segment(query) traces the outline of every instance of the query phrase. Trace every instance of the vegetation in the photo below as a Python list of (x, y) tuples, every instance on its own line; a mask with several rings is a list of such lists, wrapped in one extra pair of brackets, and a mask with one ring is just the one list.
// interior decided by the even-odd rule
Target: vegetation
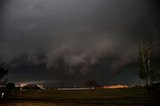
[(3, 92), (4, 92), (4, 88), (7, 81), (8, 80), (3, 79), (3, 76), (7, 74), (8, 73), (8, 69), (5, 69), (0, 66), (0, 93)]
[(17, 90), (14, 95), (10, 96), (6, 96), (5, 99), (7, 101), (12, 101), (10, 102), (19, 101), (38, 101), (58, 103), (98, 103), (103, 104), (101, 103), (108, 104), (112, 103), (123, 104), (152, 104), (157, 103), (157, 99), (152, 95), (152, 96), (148, 94), (148, 92), (143, 88), (128, 88), (124, 89), (102, 89), (84, 90), (78, 90), (80, 91), (75, 90), (61, 91), (53, 89), (47, 90), (29, 89), (24, 90), (22, 94), (23, 95), (19, 95), (19, 91)]
[(15, 84), (13, 83), (7, 83), (6, 85), (6, 89), (9, 90), (11, 90), (15, 88)]
[(5, 69), (0, 66), (0, 79), (2, 79), (4, 75), (6, 75), (8, 73), (8, 69)]
[(151, 46), (148, 42), (146, 43), (141, 43), (139, 50), (139, 54), (140, 64), (140, 78), (144, 79), (146, 83), (147, 86), (151, 86), (152, 82), (153, 84), (154, 78), (154, 74), (152, 69), (151, 68)]
[(157, 57), (152, 54), (154, 54), (152, 48), (152, 44), (148, 42), (144, 42), (146, 43), (142, 43), (140, 44), (139, 53), (139, 74), (140, 78), (144, 79), (146, 83), (147, 86), (152, 86), (154, 82), (159, 82), (160, 80), (160, 72), (156, 69), (159, 64), (157, 65), (156, 61), (155, 63), (155, 57)]
[(6, 75), (8, 73), (8, 69), (4, 69), (4, 68), (0, 66), (0, 86), (4, 86), (4, 85), (6, 81), (7, 80), (2, 79), (4, 75)]
[(156, 86), (159, 85), (160, 81), (159, 83), (160, 79), (160, 72), (157, 70), (160, 65), (158, 64), (160, 63), (156, 64), (158, 63), (154, 60), (158, 60), (154, 58), (157, 57), (154, 54), (152, 48), (152, 44), (148, 42), (144, 42), (146, 43), (142, 43), (140, 44), (139, 53), (139, 74), (140, 78), (144, 79), (146, 83), (146, 87), (150, 94), (153, 94), (155, 91), (155, 89), (158, 89), (157, 95), (158, 94), (159, 96), (160, 92), (160, 86)]

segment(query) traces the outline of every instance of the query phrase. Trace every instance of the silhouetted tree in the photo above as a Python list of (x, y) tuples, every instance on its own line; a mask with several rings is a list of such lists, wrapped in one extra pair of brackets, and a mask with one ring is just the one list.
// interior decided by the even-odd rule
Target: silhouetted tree
[(143, 43), (140, 44), (139, 53), (139, 74), (140, 78), (144, 79), (146, 84), (146, 86), (150, 93), (154, 90), (153, 83), (157, 81), (158, 81), (159, 77), (158, 79), (159, 76), (157, 75), (159, 75), (157, 70), (155, 69), (153, 69), (154, 64), (152, 63), (154, 63), (153, 60), (153, 56), (152, 47), (151, 43), (147, 42)]
[(5, 92), (5, 89), (4, 88), (7, 81), (8, 80), (2, 79), (4, 75), (6, 75), (8, 73), (8, 69), (5, 70), (4, 68), (0, 67), (0, 94)]
[(146, 83), (147, 86), (151, 86), (151, 85), (154, 80), (153, 72), (151, 68), (151, 48), (152, 50), (151, 44), (147, 42), (148, 43), (142, 43), (140, 44), (139, 53), (139, 59), (140, 63), (139, 67), (140, 71), (139, 69), (139, 74), (140, 78), (144, 79)]
[(8, 80), (2, 79), (4, 75), (6, 75), (8, 73), (8, 69), (3, 69), (5, 68), (0, 67), (0, 87), (3, 88), (5, 84), (7, 81)]
[(0, 79), (2, 79), (4, 75), (6, 75), (8, 73), (8, 69), (3, 69), (5, 68), (0, 67)]
[(6, 89), (9, 90), (11, 90), (15, 88), (15, 84), (13, 83), (7, 83), (6, 85)]

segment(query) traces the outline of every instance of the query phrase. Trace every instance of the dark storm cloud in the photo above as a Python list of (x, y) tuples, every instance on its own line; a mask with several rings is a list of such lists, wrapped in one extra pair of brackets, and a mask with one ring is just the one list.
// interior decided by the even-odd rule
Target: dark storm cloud
[[(14, 70), (25, 70), (23, 72), (29, 76), (30, 76), (32, 72), (39, 73), (35, 70), (49, 70), (43, 72), (47, 75), (43, 75), (39, 74), (39, 77), (43, 76), (44, 79), (51, 75), (56, 79), (64, 79), (61, 77), (70, 77), (67, 79), (71, 79), (76, 76), (77, 80), (81, 77), (88, 77), (87, 72), (91, 79), (93, 79), (105, 82), (111, 79), (110, 77), (115, 73), (123, 71), (125, 66), (130, 63), (131, 60), (137, 58), (137, 45), (142, 40), (150, 40), (157, 42), (160, 40), (155, 40), (159, 34), (159, 19), (157, 1), (141, 0), (101, 0), (6, 0), (1, 0), (0, 5), (1, 5), (0, 14), (1, 20), (0, 49), (1, 61), (6, 64), (12, 64), (13, 71), (10, 73), (20, 73)], [(30, 67), (29, 72), (24, 66)], [(60, 71), (62, 76), (55, 74)], [(66, 72), (71, 74), (67, 75), (66, 76)], [(100, 60), (105, 57), (105, 60)], [(41, 79), (40, 77), (35, 79)], [(43, 68), (39, 67), (43, 66)]]

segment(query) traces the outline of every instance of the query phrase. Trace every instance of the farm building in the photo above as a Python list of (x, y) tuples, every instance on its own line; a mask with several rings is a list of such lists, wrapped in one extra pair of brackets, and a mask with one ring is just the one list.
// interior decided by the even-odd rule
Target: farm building
[(17, 82), (16, 87), (25, 88), (37, 88), (44, 89), (43, 85), (41, 84), (32, 83), (28, 82), (20, 82), (22, 83), (18, 83)]

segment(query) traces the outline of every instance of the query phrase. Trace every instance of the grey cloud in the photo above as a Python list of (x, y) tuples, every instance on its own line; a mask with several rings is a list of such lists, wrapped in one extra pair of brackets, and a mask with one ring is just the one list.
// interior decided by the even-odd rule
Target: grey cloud
[[(0, 5), (0, 24), (1, 29), (0, 32), (0, 57), (2, 62), (13, 65), (14, 70), (22, 65), (21, 63), (34, 66), (39, 68), (42, 64), (45, 66), (44, 70), (52, 70), (56, 72), (59, 70), (64, 70), (63, 73), (69, 72), (72, 75), (77, 73), (87, 75), (91, 74), (91, 78), (100, 79), (104, 81), (104, 77), (103, 73), (106, 73), (108, 77), (113, 74), (115, 70), (122, 72), (119, 67), (124, 67), (129, 64), (131, 60), (137, 58), (137, 51), (138, 43), (142, 40), (148, 40), (152, 39), (156, 46), (159, 39), (155, 38), (159, 35), (159, 16), (157, 10), (157, 2), (145, 0), (138, 1), (138, 0), (66, 0), (1, 0)], [(104, 57), (112, 58), (107, 61), (103, 61), (100, 60)], [(102, 67), (102, 72), (96, 71), (95, 67)], [(110, 64), (108, 65), (99, 65), (101, 64)], [(97, 76), (94, 74), (98, 72)], [(84, 75), (78, 75), (81, 77)], [(14, 74), (13, 71), (10, 73)], [(103, 76), (102, 79), (99, 77)], [(34, 70), (34, 68), (30, 70)], [(14, 73), (18, 73), (17, 71)], [(46, 78), (48, 77), (42, 76)], [(117, 57), (113, 58), (110, 57)]]

